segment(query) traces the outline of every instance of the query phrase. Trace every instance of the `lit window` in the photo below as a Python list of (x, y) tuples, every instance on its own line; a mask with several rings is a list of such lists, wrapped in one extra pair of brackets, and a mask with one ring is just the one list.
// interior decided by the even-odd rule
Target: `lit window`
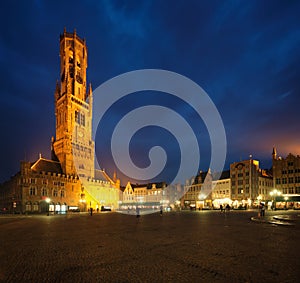
[(32, 195), (36, 195), (36, 188), (34, 187), (30, 187), (29, 194)]
[(25, 210), (27, 211), (31, 211), (31, 204), (27, 203), (29, 204), (26, 204)]

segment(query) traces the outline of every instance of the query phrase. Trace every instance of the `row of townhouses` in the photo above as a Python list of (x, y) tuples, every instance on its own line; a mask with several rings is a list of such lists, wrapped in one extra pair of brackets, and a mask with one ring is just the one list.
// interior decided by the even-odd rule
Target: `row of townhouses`
[[(234, 208), (244, 208), (256, 206), (263, 201), (269, 208), (292, 208), (296, 209), (300, 208), (300, 156), (289, 153), (287, 158), (277, 157), (276, 148), (273, 148), (272, 157), (272, 169), (261, 169), (258, 161), (251, 158), (247, 160), (231, 163), (230, 170), (222, 172), (221, 177), (215, 180), (215, 174), (209, 172), (200, 172), (198, 175), (187, 182), (184, 188), (184, 195), (181, 200), (181, 206), (185, 208), (194, 208), (198, 209), (213, 208), (219, 209), (221, 204), (224, 208), (227, 204)], [(212, 180), (205, 185), (210, 187), (208, 191), (205, 187), (204, 179)]]

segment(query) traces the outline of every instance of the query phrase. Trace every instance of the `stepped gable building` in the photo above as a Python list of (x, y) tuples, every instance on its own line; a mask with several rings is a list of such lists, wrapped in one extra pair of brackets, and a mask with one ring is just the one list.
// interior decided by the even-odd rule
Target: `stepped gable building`
[(277, 151), (274, 146), (272, 154), (272, 167), (273, 175), (274, 187), (277, 191), (278, 195), (277, 196), (273, 195), (277, 203), (278, 209), (280, 205), (285, 205), (289, 207), (300, 208), (300, 157), (298, 154), (297, 156), (290, 153), (285, 158), (277, 156)]
[(203, 205), (210, 205), (208, 204), (204, 204), (204, 200), (202, 199), (200, 201), (200, 194), (202, 198), (202, 196), (202, 195), (206, 197), (205, 201), (209, 201), (210, 198), (211, 200), (210, 193), (208, 196), (204, 195), (204, 181), (208, 173), (208, 177), (209, 181), (212, 181), (210, 171), (205, 171), (207, 172), (200, 171), (198, 175), (186, 181), (184, 188), (184, 193), (181, 199), (181, 207), (184, 209), (196, 209), (200, 208), (200, 203)]
[(152, 183), (144, 184), (131, 184), (129, 181), (123, 191), (121, 209), (131, 209), (136, 207), (137, 205), (147, 209), (157, 209), (161, 206), (165, 207), (168, 206), (169, 202), (167, 202), (167, 198), (166, 193), (167, 184), (163, 182)]
[(117, 208), (120, 195), (120, 181), (116, 179), (112, 180), (103, 170), (95, 170), (94, 163), (94, 142), (92, 138), (92, 113), (93, 101), (91, 84), (87, 84), (86, 70), (87, 66), (87, 49), (86, 42), (77, 35), (76, 31), (69, 33), (65, 31), (60, 37), (60, 80), (56, 83), (55, 98), (56, 134), (51, 141), (51, 160), (44, 158), (40, 155), (35, 162), (22, 161), (20, 165), (20, 171), (8, 181), (2, 184), (0, 188), (0, 211), (19, 213), (42, 213), (46, 212), (59, 213), (64, 213), (70, 210), (75, 211), (86, 211), (91, 208), (96, 209), (103, 205)]

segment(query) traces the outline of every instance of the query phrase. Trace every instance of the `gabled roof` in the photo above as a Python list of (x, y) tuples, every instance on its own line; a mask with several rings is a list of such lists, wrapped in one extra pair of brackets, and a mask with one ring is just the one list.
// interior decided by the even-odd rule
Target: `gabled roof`
[(32, 164), (31, 169), (34, 171), (39, 173), (44, 172), (49, 172), (53, 173), (62, 174), (63, 172), (61, 166), (61, 165), (59, 162), (47, 159), (40, 157), (39, 159)]
[(196, 176), (194, 181), (193, 184), (202, 184), (204, 181), (208, 173), (209, 174), (210, 174), (212, 179), (212, 180), (216, 180), (229, 179), (230, 177), (230, 170), (224, 170), (226, 171), (222, 171), (221, 175), (219, 177), (219, 173), (215, 172), (215, 173), (209, 173), (208, 171), (204, 172), (200, 171), (200, 173)]
[(151, 188), (152, 190), (152, 186), (155, 185), (155, 188), (158, 189), (166, 187), (166, 183), (164, 182), (153, 182), (155, 183), (139, 184), (131, 184), (131, 186), (133, 189), (138, 188), (146, 188), (150, 190)]
[(264, 177), (272, 179), (273, 177), (272, 170), (266, 169), (261, 169), (259, 172), (259, 176), (262, 177)]
[(112, 183), (113, 185), (114, 183), (113, 181), (104, 170), (95, 169), (95, 173), (94, 178), (96, 180), (100, 180)]
[(220, 178), (219, 176), (219, 180), (225, 179), (229, 179), (230, 177), (230, 170), (226, 170), (222, 172)]

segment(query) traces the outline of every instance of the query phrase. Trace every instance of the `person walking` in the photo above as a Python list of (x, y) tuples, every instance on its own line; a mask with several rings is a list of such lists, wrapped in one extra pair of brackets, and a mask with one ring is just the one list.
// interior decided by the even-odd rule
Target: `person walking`
[(261, 216), (264, 217), (265, 215), (265, 206), (262, 202), (261, 212)]
[(258, 209), (259, 207), (258, 217), (261, 217), (262, 215), (262, 203), (260, 203)]
[(226, 211), (229, 212), (230, 211), (230, 207), (228, 203), (226, 206)]
[(136, 210), (136, 217), (139, 218), (140, 216), (140, 209), (137, 205)]
[(163, 212), (163, 208), (164, 207), (160, 206), (160, 216), (162, 216)]
[(223, 205), (221, 203), (220, 207), (220, 211), (223, 212)]

